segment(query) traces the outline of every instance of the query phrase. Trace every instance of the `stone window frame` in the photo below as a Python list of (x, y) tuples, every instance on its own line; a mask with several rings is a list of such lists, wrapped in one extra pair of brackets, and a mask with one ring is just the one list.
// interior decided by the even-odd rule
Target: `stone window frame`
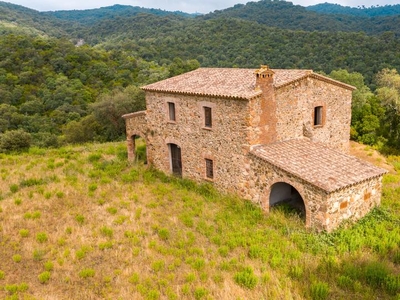
[[(326, 104), (322, 102), (318, 102), (314, 103), (312, 111), (312, 120), (313, 128), (321, 128), (325, 126), (326, 122)], [(319, 113), (319, 117), (315, 115), (318, 109)]]
[[(181, 141), (176, 139), (172, 137), (167, 137), (164, 141), (167, 151), (165, 153), (165, 160), (166, 164), (165, 166), (168, 171), (169, 169), (170, 174), (173, 174), (173, 169), (172, 165), (170, 148), (170, 144), (174, 144), (179, 148), (180, 148), (182, 152), (182, 145)], [(185, 168), (185, 157), (184, 157), (181, 152), (181, 165), (182, 163), (181, 170), (182, 174), (184, 174)]]
[[(204, 173), (203, 171), (203, 176), (206, 181), (210, 181), (212, 182), (214, 181), (216, 176), (216, 171), (215, 173), (216, 167), (215, 158), (213, 154), (211, 152), (207, 151), (207, 152), (202, 154), (202, 161), (203, 167)], [(211, 161), (211, 165), (212, 169), (213, 170), (209, 170), (208, 168)], [(212, 177), (208, 176), (210, 175), (210, 171), (211, 171), (211, 173)]]
[[(165, 114), (167, 122), (168, 123), (172, 124), (176, 124), (178, 120), (178, 113), (179, 109), (178, 108), (178, 104), (176, 100), (174, 99), (167, 99), (165, 102), (165, 109), (166, 113)], [(171, 113), (170, 108), (171, 110), (171, 104), (173, 105), (174, 111), (174, 119), (171, 118)]]
[[(200, 112), (200, 116), (201, 128), (207, 130), (211, 130), (215, 129), (216, 125), (215, 119), (216, 111), (216, 104), (212, 102), (206, 101), (202, 101), (198, 103), (198, 104)], [(210, 118), (211, 118), (210, 122), (211, 122), (210, 126), (207, 126), (206, 121), (206, 108), (209, 108), (210, 110)]]
[(214, 178), (214, 161), (212, 159), (206, 158), (205, 159), (205, 176), (207, 180), (213, 180)]

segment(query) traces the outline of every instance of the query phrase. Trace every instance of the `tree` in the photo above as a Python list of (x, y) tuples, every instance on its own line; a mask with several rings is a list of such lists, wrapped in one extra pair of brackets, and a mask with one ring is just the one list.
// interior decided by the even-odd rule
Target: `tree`
[(0, 135), (0, 152), (20, 151), (23, 150), (29, 149), (31, 141), (31, 135), (28, 133), (22, 130), (10, 130), (12, 131), (7, 131), (3, 134)]
[(129, 86), (123, 90), (116, 90), (108, 94), (104, 94), (100, 97), (100, 101), (90, 105), (94, 116), (98, 123), (102, 125), (103, 129), (102, 134), (106, 140), (113, 140), (119, 138), (125, 134), (125, 123), (121, 116), (128, 113), (139, 111), (145, 109), (145, 103), (144, 92), (137, 87), (133, 86)]
[(98, 140), (102, 129), (99, 123), (98, 123), (93, 115), (90, 115), (85, 117), (78, 121), (72, 121), (65, 125), (63, 129), (64, 137), (65, 142), (70, 143), (83, 143)]
[(355, 86), (357, 89), (352, 92), (352, 109), (351, 132), (351, 139), (370, 145), (376, 144), (380, 137), (380, 128), (381, 126), (380, 121), (384, 114), (384, 108), (380, 106), (380, 104), (376, 97), (365, 84), (363, 75), (357, 72), (350, 73), (346, 70), (342, 69), (333, 71), (328, 75), (336, 80)]
[(378, 86), (376, 93), (379, 100), (382, 105), (386, 109), (386, 113), (383, 120), (383, 126), (384, 132), (388, 139), (388, 144), (395, 147), (400, 147), (400, 76), (396, 69), (384, 69), (378, 73), (376, 77), (376, 81)]

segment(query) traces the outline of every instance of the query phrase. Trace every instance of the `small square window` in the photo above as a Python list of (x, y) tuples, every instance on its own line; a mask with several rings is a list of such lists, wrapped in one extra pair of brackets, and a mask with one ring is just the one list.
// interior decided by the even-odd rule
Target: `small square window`
[(211, 107), (204, 107), (204, 122), (205, 120), (204, 126), (210, 128), (212, 127), (212, 111)]
[(205, 159), (206, 169), (206, 178), (211, 179), (213, 179), (213, 160), (209, 159)]
[(322, 106), (318, 106), (314, 108), (314, 126), (318, 126), (323, 125), (323, 108)]
[(172, 121), (176, 121), (175, 107), (175, 103), (171, 102), (168, 102), (168, 108), (169, 120)]

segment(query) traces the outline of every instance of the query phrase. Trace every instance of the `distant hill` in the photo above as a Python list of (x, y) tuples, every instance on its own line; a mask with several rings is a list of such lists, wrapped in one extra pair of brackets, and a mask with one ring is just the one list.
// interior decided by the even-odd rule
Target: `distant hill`
[(141, 13), (146, 13), (155, 15), (159, 16), (174, 15), (190, 18), (196, 17), (196, 14), (190, 14), (178, 11), (174, 11), (174, 12), (157, 9), (149, 8), (145, 8), (136, 6), (118, 5), (114, 5), (112, 6), (104, 7), (96, 9), (78, 10), (51, 11), (41, 13), (47, 16), (51, 16), (63, 20), (80, 22), (78, 23), (82, 24), (89, 25), (93, 24), (102, 20), (111, 19), (118, 17), (127, 17), (135, 15)]
[(49, 35), (57, 37), (68, 35), (64, 29), (73, 25), (69, 22), (65, 22), (46, 15), (35, 10), (27, 8), (22, 6), (0, 1), (0, 33), (4, 34), (4, 33), (16, 31), (19, 32), (23, 32), (34, 35)]
[[(246, 20), (253, 21), (270, 26), (284, 29), (314, 31), (325, 31), (336, 32), (340, 31), (351, 32), (358, 32), (362, 31), (368, 34), (380, 34), (387, 31), (393, 31), (398, 36), (400, 36), (400, 21), (399, 14), (382, 14), (374, 17), (353, 15), (340, 13), (341, 14), (334, 13), (328, 14), (321, 11), (314, 11), (310, 8), (303, 7), (299, 5), (295, 5), (291, 2), (267, 0), (262, 0), (257, 2), (249, 2), (246, 4), (238, 4), (230, 8), (213, 12), (200, 17), (206, 20), (223, 17), (228, 18), (238, 18)], [(394, 9), (398, 9), (397, 5)]]
[(382, 16), (391, 16), (400, 14), (400, 4), (392, 5), (379, 6), (365, 7), (364, 6), (358, 7), (354, 7), (342, 6), (338, 4), (324, 3), (306, 7), (306, 10), (320, 13), (329, 14), (339, 14), (355, 16), (371, 17)]

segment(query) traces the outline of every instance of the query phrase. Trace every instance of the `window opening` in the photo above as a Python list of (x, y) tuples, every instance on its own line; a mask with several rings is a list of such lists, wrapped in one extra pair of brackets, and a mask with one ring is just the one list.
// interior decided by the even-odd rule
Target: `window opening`
[(206, 127), (211, 128), (212, 126), (212, 111), (211, 107), (204, 107), (205, 126)]
[(322, 125), (322, 113), (323, 108), (322, 106), (318, 106), (314, 108), (314, 126)]
[(182, 164), (181, 153), (181, 149), (178, 145), (174, 144), (169, 144), (170, 151), (170, 155), (172, 171), (173, 174), (180, 177), (182, 176)]
[(205, 159), (206, 167), (206, 178), (211, 179), (213, 179), (213, 160), (209, 159)]
[(170, 121), (176, 121), (175, 107), (175, 103), (171, 102), (168, 102), (169, 118)]

